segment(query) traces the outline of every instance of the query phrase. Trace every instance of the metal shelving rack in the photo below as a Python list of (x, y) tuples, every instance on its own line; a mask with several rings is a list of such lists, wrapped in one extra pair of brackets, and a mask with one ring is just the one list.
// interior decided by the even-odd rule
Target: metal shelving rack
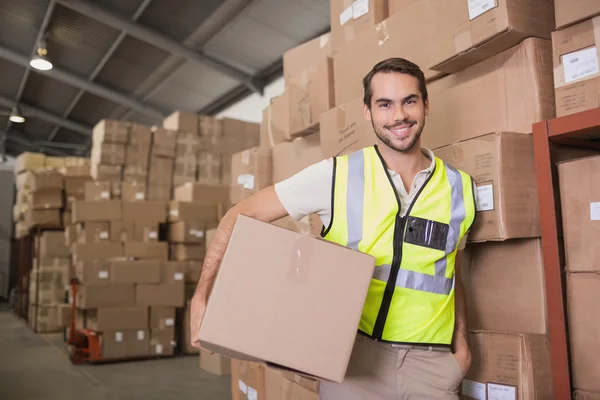
[(561, 257), (562, 252), (560, 248), (557, 220), (557, 211), (561, 205), (556, 204), (554, 187), (559, 183), (553, 181), (553, 168), (550, 150), (551, 143), (556, 144), (600, 150), (600, 107), (575, 114), (539, 122), (533, 125), (533, 136), (537, 178), (540, 219), (541, 226), (548, 323), (554, 394), (556, 399), (570, 399), (572, 395), (569, 361), (569, 347), (568, 342)]

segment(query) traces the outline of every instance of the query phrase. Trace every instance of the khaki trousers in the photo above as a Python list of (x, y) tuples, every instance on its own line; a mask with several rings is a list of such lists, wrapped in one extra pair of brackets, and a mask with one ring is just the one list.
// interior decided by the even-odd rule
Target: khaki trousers
[(383, 400), (432, 400), (443, 399), (454, 400), (458, 399), (458, 387), (463, 377), (463, 373), (451, 352), (431, 351), (393, 347), (389, 344), (379, 343), (361, 335), (357, 335), (345, 379), (341, 384), (325, 381), (321, 384), (321, 400), (360, 400), (364, 399)]

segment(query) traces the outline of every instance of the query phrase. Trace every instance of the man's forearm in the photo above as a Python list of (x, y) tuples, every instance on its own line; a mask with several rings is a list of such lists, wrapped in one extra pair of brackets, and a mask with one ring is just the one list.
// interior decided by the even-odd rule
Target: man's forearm
[(463, 284), (457, 280), (455, 287), (455, 326), (453, 338), (453, 346), (455, 351), (459, 351), (468, 348), (468, 339), (467, 316), (467, 310)]

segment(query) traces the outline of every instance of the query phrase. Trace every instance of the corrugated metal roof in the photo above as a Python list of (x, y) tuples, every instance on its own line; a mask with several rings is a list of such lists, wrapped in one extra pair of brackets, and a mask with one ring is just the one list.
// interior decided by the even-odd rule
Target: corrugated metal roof
[(22, 77), (25, 71), (25, 68), (9, 62), (5, 60), (0, 58), (0, 94), (7, 96), (7, 97), (14, 98), (17, 93), (18, 88)]
[(49, 123), (33, 118), (26, 118), (24, 123), (19, 125), (19, 130), (25, 134), (30, 138), (34, 140), (46, 140), (48, 136), (51, 132), (53, 125)]
[(107, 117), (117, 106), (117, 104), (99, 97), (93, 94), (85, 93), (81, 98), (71, 113), (70, 118), (76, 121), (92, 126), (96, 124), (100, 120)]
[(38, 29), (44, 17), (49, 0), (2, 0), (0, 3), (0, 44), (21, 53), (29, 55), (32, 50), (37, 34)]
[(57, 143), (71, 143), (77, 145), (85, 145), (87, 138), (84, 136), (64, 128), (60, 128), (57, 133), (54, 139)]
[(94, 4), (95, 3), (104, 8), (112, 10), (116, 13), (122, 14), (127, 16), (131, 16), (144, 0), (94, 0)]
[(56, 114), (62, 114), (78, 91), (78, 89), (38, 73), (32, 70), (24, 90), (22, 99), (24, 103), (37, 107)]

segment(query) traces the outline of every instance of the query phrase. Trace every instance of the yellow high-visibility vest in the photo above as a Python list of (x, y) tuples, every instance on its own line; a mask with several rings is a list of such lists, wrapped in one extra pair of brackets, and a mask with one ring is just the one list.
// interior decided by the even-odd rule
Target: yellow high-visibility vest
[(455, 320), (454, 293), (455, 261), (458, 245), (473, 223), (476, 211), (473, 181), (469, 175), (446, 164), (436, 156), (434, 171), (430, 174), (403, 216), (400, 213), (400, 201), (385, 163), (375, 145), (350, 154), (334, 158), (332, 215), (330, 225), (321, 232), (325, 239), (376, 257), (376, 265), (364, 306), (358, 331), (376, 340), (397, 343), (428, 345), (451, 345)]

